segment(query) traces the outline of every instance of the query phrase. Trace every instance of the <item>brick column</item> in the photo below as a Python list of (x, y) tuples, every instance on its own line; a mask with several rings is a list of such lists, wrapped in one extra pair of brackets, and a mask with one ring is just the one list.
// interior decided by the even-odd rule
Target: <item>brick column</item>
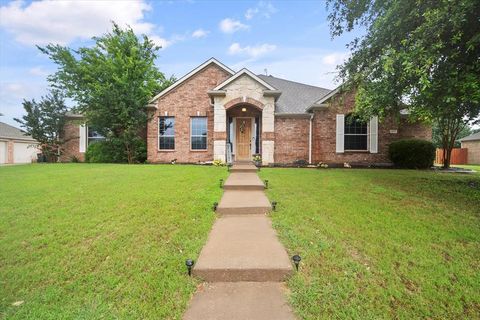
[(275, 143), (274, 124), (274, 102), (273, 98), (267, 98), (272, 101), (270, 101), (264, 105), (262, 112), (262, 161), (263, 165), (267, 165), (274, 162), (274, 148)]
[(216, 97), (214, 99), (214, 156), (214, 160), (218, 160), (226, 162), (226, 111), (224, 105), (220, 102), (220, 98)]

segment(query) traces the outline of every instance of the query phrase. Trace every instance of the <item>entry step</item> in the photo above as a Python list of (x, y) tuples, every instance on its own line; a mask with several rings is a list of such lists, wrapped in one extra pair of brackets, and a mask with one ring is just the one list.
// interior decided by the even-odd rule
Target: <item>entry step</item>
[(208, 282), (224, 282), (247, 281), (270, 282), (284, 281), (293, 271), (292, 265), (286, 251), (278, 239), (268, 217), (264, 215), (231, 215), (219, 218), (215, 223), (206, 244), (203, 248), (193, 270), (193, 274)]
[(222, 214), (264, 214), (268, 213), (271, 209), (271, 204), (266, 196), (263, 191), (259, 190), (225, 190), (223, 195), (218, 205), (217, 209), (217, 213)]
[(231, 173), (224, 184), (224, 190), (264, 190), (264, 185), (260, 178), (259, 178), (257, 174), (252, 172), (242, 173), (235, 172)]
[(251, 172), (253, 173), (258, 171), (258, 168), (254, 165), (250, 163), (248, 163), (242, 164), (244, 163), (239, 164), (235, 163), (231, 168), (230, 170), (232, 173), (237, 172)]
[(217, 283), (203, 284), (190, 302), (190, 306), (182, 319), (187, 320), (263, 320), (267, 319), (284, 320), (292, 320), (296, 319), (285, 298), (287, 291), (286, 287), (280, 283), (274, 283), (240, 282), (238, 283)]

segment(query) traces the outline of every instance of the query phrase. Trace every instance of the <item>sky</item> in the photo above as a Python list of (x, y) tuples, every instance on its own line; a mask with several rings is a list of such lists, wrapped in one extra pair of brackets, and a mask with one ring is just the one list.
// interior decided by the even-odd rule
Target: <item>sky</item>
[(336, 67), (349, 55), (346, 46), (357, 34), (351, 33), (331, 40), (327, 17), (328, 12), (324, 1), (153, 1), (144, 0), (134, 1), (95, 1), (91, 0), (63, 1), (12, 1), (0, 0), (0, 114), (0, 121), (19, 126), (13, 119), (24, 115), (22, 100), (38, 99), (48, 93), (47, 76), (55, 72), (56, 66), (36, 48), (50, 43), (76, 48), (93, 45), (92, 37), (101, 35), (111, 30), (111, 20), (122, 26), (130, 25), (137, 34), (145, 34), (162, 47), (156, 62), (159, 69), (167, 76), (174, 75), (179, 78), (213, 56), (236, 71), (245, 67), (255, 73), (267, 74), (286, 79), (331, 89), (336, 88)]

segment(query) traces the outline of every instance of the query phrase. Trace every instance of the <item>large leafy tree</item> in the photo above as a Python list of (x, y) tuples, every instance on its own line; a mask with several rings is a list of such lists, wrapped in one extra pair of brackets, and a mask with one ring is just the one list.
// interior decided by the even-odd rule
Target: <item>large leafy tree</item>
[[(443, 147), (442, 143), (443, 135), (439, 127), (436, 123), (433, 123), (432, 130), (432, 141), (437, 148), (441, 148)], [(468, 126), (465, 126), (458, 134), (457, 139), (454, 145), (455, 149), (461, 147), (461, 143), (457, 140), (466, 137), (478, 131)]]
[(356, 38), (350, 43), (351, 57), (339, 67), (340, 75), (347, 87), (354, 87), (358, 90), (356, 100), (357, 111), (366, 117), (372, 115), (385, 116), (403, 109), (408, 109), (411, 119), (435, 122), (442, 137), (442, 145), (444, 149), (444, 166), (449, 168), (451, 151), (458, 136), (465, 126), (477, 123), (480, 109), (480, 0), (365, 0), (359, 1), (329, 0), (328, 5), (331, 10), (329, 16), (332, 37), (360, 28), (362, 35)]
[(33, 99), (31, 101), (23, 100), (23, 106), (26, 113), (21, 119), (15, 118), (14, 120), (21, 124), (21, 127), (25, 129), (26, 133), (30, 135), (39, 142), (43, 154), (48, 158), (50, 162), (55, 162), (60, 154), (61, 146), (65, 141), (61, 138), (65, 122), (65, 114), (67, 110), (63, 95), (58, 90), (53, 90), (44, 97), (42, 97), (38, 102)]
[(147, 116), (145, 107), (152, 96), (164, 87), (169, 85), (172, 79), (168, 79), (156, 68), (155, 63), (159, 48), (146, 36), (138, 37), (130, 27), (123, 29), (114, 23), (112, 31), (100, 37), (94, 37), (95, 44), (91, 47), (82, 47), (76, 50), (53, 44), (38, 48), (47, 55), (58, 65), (58, 71), (48, 79), (51, 85), (65, 91), (68, 97), (72, 98), (79, 105), (75, 108), (85, 116), (89, 125), (94, 127), (115, 146), (121, 146), (120, 151), (130, 164), (136, 162), (139, 149), (145, 148), (144, 143), (139, 134), (146, 126)]

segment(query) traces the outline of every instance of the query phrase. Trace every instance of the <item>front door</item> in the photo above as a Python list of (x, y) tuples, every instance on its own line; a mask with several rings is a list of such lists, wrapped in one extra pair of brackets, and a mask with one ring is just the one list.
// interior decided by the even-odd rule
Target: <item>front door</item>
[(252, 129), (252, 123), (250, 118), (236, 118), (236, 160), (243, 161), (247, 161), (251, 160), (251, 146), (252, 132), (251, 127)]

